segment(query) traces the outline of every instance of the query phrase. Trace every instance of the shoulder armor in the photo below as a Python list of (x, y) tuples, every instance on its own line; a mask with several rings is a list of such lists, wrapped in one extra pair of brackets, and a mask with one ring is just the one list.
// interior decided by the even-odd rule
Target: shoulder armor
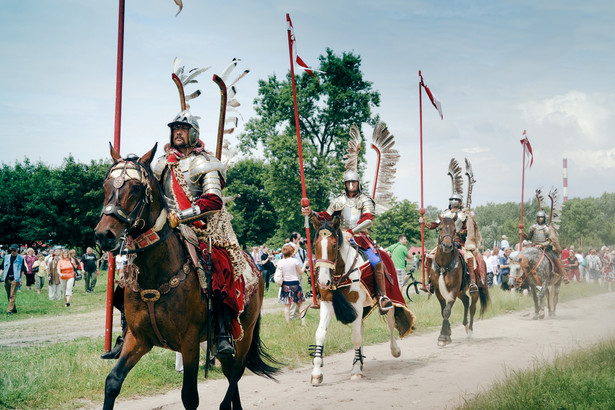
[(223, 165), (217, 158), (208, 155), (204, 153), (198, 154), (200, 155), (195, 155), (193, 159), (190, 163), (188, 171), (189, 177), (191, 182), (197, 183), (201, 176), (208, 173), (216, 171), (220, 174), (221, 178), (225, 181), (226, 177)]
[(167, 163), (165, 154), (157, 159), (152, 168), (152, 171), (156, 179), (160, 181), (162, 174)]
[(447, 209), (441, 214), (441, 218), (447, 218), (454, 219), (455, 217), (455, 213), (449, 209)]
[(330, 205), (328, 211), (331, 215), (334, 212), (341, 211), (345, 206), (345, 195), (340, 195), (333, 200)]
[(362, 192), (359, 195), (358, 201), (358, 205), (361, 210), (362, 213), (368, 213), (375, 214), (375, 203), (373, 199), (368, 195)]

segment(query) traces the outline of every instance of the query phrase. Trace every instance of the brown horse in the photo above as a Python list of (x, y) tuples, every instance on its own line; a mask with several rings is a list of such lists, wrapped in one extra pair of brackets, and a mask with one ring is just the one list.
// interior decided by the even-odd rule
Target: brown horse
[[(115, 400), (128, 373), (153, 346), (164, 347), (181, 353), (184, 365), (183, 384), (181, 394), (183, 404), (186, 409), (196, 409), (199, 404), (197, 381), (199, 357), (199, 342), (207, 340), (209, 320), (209, 309), (208, 298), (203, 294), (194, 266), (186, 256), (183, 242), (177, 232), (170, 227), (167, 221), (167, 212), (160, 188), (150, 169), (150, 165), (156, 150), (156, 146), (141, 158), (134, 156), (123, 160), (111, 146), (111, 156), (114, 161), (104, 182), (105, 204), (99, 223), (95, 229), (96, 239), (103, 250), (117, 252), (122, 246), (124, 238), (137, 238), (145, 233), (148, 237), (157, 236), (150, 244), (135, 249), (133, 268), (136, 276), (132, 284), (124, 288), (124, 307), (128, 329), (118, 362), (106, 378), (104, 408), (113, 408)], [(272, 360), (266, 352), (260, 338), (260, 313), (264, 290), (263, 278), (258, 273), (256, 285), (250, 289), (246, 288), (244, 309), (240, 317), (243, 328), (243, 338), (236, 343), (236, 352), (234, 356), (220, 358), (223, 373), (230, 382), (220, 408), (241, 409), (238, 383), (246, 367), (255, 373), (272, 379), (278, 369), (266, 363), (263, 359)]]
[[(443, 321), (438, 341), (439, 347), (451, 343), (451, 329), (449, 320), (453, 305), (457, 298), (461, 299), (464, 306), (464, 317), (463, 321), (468, 337), (472, 337), (473, 323), (477, 302), (480, 298), (481, 309), (480, 314), (481, 318), (489, 301), (488, 288), (479, 287), (479, 291), (470, 293), (470, 297), (466, 294), (470, 285), (464, 275), (463, 266), (464, 262), (463, 257), (457, 248), (454, 240), (456, 232), (455, 227), (455, 219), (448, 217), (440, 217), (438, 245), (430, 274), (431, 286), (440, 302)], [(468, 323), (468, 309), (470, 313), (470, 319)]]

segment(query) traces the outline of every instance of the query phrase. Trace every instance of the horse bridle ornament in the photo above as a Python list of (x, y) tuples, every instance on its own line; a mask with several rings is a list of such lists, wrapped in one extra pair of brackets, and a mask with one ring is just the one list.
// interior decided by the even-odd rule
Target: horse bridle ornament
[[(357, 251), (353, 262), (350, 268), (342, 274), (336, 275), (336, 268), (338, 260), (339, 251), (338, 247), (339, 242), (339, 238), (336, 232), (325, 228), (319, 230), (317, 235), (321, 240), (332, 236), (335, 240), (335, 260), (325, 259), (317, 259), (314, 266), (315, 270), (321, 267), (329, 268), (331, 272), (332, 282), (331, 288), (334, 290), (349, 277), (352, 272), (357, 269), (355, 268), (358, 258), (359, 252)], [(357, 247), (350, 242), (350, 246)], [(354, 282), (359, 280), (353, 280)]]
[[(146, 222), (142, 217), (145, 207), (153, 202), (152, 191), (148, 176), (147, 170), (138, 161), (137, 156), (130, 156), (126, 159), (119, 159), (109, 170), (105, 179), (113, 179), (112, 185), (114, 189), (110, 195), (106, 205), (103, 208), (100, 216), (109, 215), (114, 216), (127, 226), (120, 236), (122, 239), (121, 249), (126, 241), (129, 233), (137, 229), (144, 229)], [(167, 218), (167, 210), (163, 209), (155, 222), (154, 226), (138, 237), (134, 242), (140, 249), (124, 251), (123, 253), (132, 253), (143, 250), (154, 245), (166, 237), (173, 230), (171, 230), (162, 238), (156, 233), (161, 231), (166, 224)], [(125, 211), (120, 203), (119, 191), (125, 183), (130, 180), (136, 180), (140, 185), (145, 187), (145, 193), (135, 206), (130, 212)]]

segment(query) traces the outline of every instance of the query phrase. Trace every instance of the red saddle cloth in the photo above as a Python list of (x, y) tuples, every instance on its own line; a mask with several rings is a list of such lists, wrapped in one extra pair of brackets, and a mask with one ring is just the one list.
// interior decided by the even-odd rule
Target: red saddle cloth
[[(399, 285), (395, 268), (391, 258), (385, 251), (380, 250), (379, 255), (385, 267), (385, 278), (386, 294), (393, 303), (395, 305), (406, 307), (406, 304)], [(370, 264), (367, 263), (360, 267), (361, 273), (361, 281), (363, 284), (369, 291), (371, 297), (377, 300), (373, 270)]]

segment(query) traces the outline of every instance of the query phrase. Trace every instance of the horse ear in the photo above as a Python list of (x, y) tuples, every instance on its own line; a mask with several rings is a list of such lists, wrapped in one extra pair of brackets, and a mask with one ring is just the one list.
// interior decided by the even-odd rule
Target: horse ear
[(312, 213), (311, 220), (312, 224), (315, 230), (320, 228), (320, 221), (316, 213)]
[(141, 157), (139, 160), (139, 162), (143, 163), (149, 166), (150, 166), (153, 159), (156, 151), (157, 149), (157, 142), (152, 149)]
[(110, 154), (114, 162), (114, 163), (119, 161), (121, 158), (120, 154), (116, 151), (111, 143), (112, 142), (109, 142), (110, 150)]
[(335, 216), (333, 219), (333, 226), (334, 230), (338, 230), (340, 226), (340, 220), (339, 216)]

